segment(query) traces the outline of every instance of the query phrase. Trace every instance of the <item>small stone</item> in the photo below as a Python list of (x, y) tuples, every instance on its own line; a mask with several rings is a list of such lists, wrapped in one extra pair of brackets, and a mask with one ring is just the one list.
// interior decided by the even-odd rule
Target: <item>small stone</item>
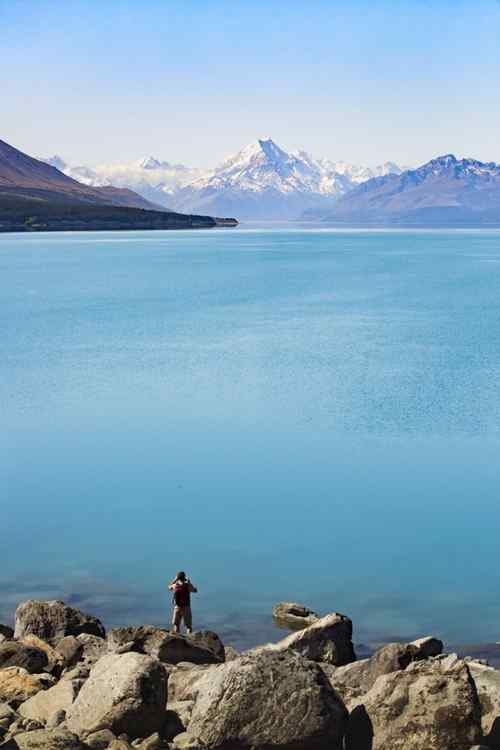
[(101, 731), (94, 732), (87, 736), (85, 740), (86, 745), (93, 750), (105, 750), (112, 742), (116, 740), (115, 735), (109, 730), (99, 730)]

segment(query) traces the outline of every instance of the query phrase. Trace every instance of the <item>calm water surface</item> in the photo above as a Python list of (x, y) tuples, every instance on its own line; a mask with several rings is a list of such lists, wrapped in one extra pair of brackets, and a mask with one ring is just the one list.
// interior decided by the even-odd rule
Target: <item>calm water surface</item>
[(0, 619), (8, 619), (17, 601), (29, 597), (62, 597), (103, 617), (107, 624), (142, 621), (165, 622), (170, 606), (164, 584), (179, 567), (187, 570), (201, 589), (196, 602), (197, 625), (211, 626), (238, 645), (276, 636), (268, 617), (274, 600), (302, 600), (322, 612), (337, 610), (353, 616), (358, 643), (433, 633), (453, 642), (500, 640), (499, 492), (500, 484), (500, 233), (496, 231), (351, 231), (241, 228), (234, 230), (182, 232), (0, 235), (1, 433)]

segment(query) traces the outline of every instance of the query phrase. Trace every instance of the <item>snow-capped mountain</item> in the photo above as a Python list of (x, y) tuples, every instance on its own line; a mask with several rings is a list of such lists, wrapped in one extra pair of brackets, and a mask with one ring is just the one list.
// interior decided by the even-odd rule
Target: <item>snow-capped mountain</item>
[(366, 180), (380, 172), (400, 169), (395, 165), (387, 164), (373, 172), (367, 168), (315, 158), (303, 150), (288, 153), (277, 145), (271, 138), (253, 141), (236, 154), (228, 158), (218, 167), (185, 186), (174, 195), (172, 206), (179, 211), (199, 211), (224, 215), (230, 214), (245, 219), (265, 218), (270, 219), (295, 219), (308, 209), (327, 209), (334, 205), (335, 201), (361, 181), (363, 172)]
[(100, 165), (96, 167), (73, 166), (56, 156), (46, 161), (67, 174), (89, 185), (128, 187), (150, 200), (178, 211), (224, 216), (231, 215), (246, 219), (296, 219), (309, 209), (326, 211), (333, 206), (336, 200), (359, 184), (376, 176), (392, 173), (399, 174), (403, 170), (392, 162), (373, 168), (315, 158), (305, 151), (286, 152), (270, 138), (255, 140), (213, 169), (203, 171), (164, 161), (152, 156), (130, 163)]
[(203, 171), (196, 169), (191, 169), (180, 164), (172, 164), (151, 156), (129, 163), (117, 163), (103, 164), (93, 167), (70, 165), (58, 155), (43, 160), (49, 164), (56, 167), (65, 174), (91, 186), (105, 186), (126, 187), (132, 189), (149, 200), (161, 205), (171, 207), (171, 196), (186, 184), (199, 176)]
[(407, 170), (398, 175), (392, 174), (372, 179), (360, 185), (341, 198), (324, 218), (335, 221), (348, 221), (403, 223), (407, 222), (428, 223), (498, 223), (500, 219), (500, 166), (494, 162), (484, 163), (474, 159), (457, 159), (452, 153), (435, 158), (416, 169)]

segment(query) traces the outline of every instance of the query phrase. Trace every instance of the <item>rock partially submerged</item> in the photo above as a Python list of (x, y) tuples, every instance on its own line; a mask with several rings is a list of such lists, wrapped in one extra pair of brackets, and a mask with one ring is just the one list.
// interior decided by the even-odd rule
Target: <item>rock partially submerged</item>
[(104, 625), (98, 619), (82, 612), (59, 601), (40, 601), (30, 600), (18, 606), (16, 611), (15, 638), (20, 639), (29, 634), (35, 635), (52, 645), (56, 645), (59, 640), (68, 635), (78, 636), (83, 633), (104, 637), (105, 633)]
[(273, 607), (273, 618), (276, 624), (280, 627), (295, 630), (299, 630), (308, 627), (320, 619), (318, 615), (307, 607), (298, 603), (288, 602), (280, 602)]

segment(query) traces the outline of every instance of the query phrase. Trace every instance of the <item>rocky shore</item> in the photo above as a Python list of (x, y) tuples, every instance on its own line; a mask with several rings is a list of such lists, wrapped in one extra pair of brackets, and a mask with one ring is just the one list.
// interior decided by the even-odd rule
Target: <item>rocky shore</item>
[(106, 630), (98, 619), (57, 601), (27, 601), (16, 609), (15, 630), (0, 624), (0, 747), (9, 750), (163, 750), (244, 750), (443, 750), (500, 749), (500, 673), (481, 661), (443, 653), (443, 643), (431, 636), (409, 643), (390, 643), (367, 659), (357, 660), (352, 641), (352, 620), (337, 612), (321, 617), (300, 605), (285, 602), (275, 607), (275, 616), (295, 630), (285, 638), (240, 654), (223, 644), (215, 633), (203, 630), (187, 638), (150, 625)]

